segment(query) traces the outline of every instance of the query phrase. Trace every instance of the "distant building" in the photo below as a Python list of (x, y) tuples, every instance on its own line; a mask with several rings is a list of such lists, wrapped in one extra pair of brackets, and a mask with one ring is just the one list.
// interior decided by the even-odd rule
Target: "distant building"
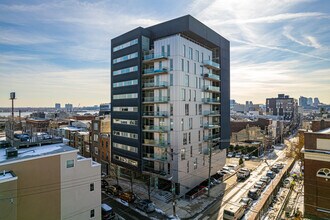
[(307, 105), (309, 106), (313, 106), (313, 99), (314, 98), (310, 97), (307, 99)]
[(314, 99), (314, 103), (313, 103), (315, 107), (319, 107), (318, 106), (320, 103), (319, 98), (315, 97)]
[(55, 110), (60, 110), (61, 108), (61, 104), (59, 103), (55, 103)]
[(318, 130), (313, 130), (313, 132), (305, 132), (304, 137), (304, 148), (302, 151), (304, 154), (304, 195), (305, 217), (316, 219), (330, 219), (330, 149), (330, 125), (329, 121), (312, 121), (312, 128)]
[(73, 112), (73, 105), (71, 104), (65, 104), (65, 111), (68, 112)]
[(100, 108), (99, 115), (101, 116), (106, 115), (110, 115), (111, 109), (111, 103), (102, 103), (104, 104), (100, 104)]
[(308, 101), (307, 97), (300, 96), (299, 101), (299, 106), (305, 107), (308, 106), (307, 101)]
[(285, 120), (287, 120), (291, 121), (297, 118), (298, 110), (297, 101), (293, 98), (291, 98), (287, 95), (282, 94), (278, 94), (278, 98), (267, 98), (266, 101), (266, 113), (271, 115), (278, 116), (279, 116)]
[(87, 219), (101, 219), (101, 173), (100, 164), (96, 163), (89, 159), (77, 155), (77, 150), (63, 144), (57, 144), (38, 147), (32, 147), (28, 149), (20, 149), (17, 151), (13, 149), (9, 152), (4, 149), (0, 149), (0, 211), (0, 219), (12, 220), (35, 219), (70, 219), (74, 220)]

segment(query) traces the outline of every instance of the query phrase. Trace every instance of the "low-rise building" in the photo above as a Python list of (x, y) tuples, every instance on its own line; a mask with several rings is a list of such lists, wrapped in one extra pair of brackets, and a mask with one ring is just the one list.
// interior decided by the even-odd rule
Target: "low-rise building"
[(327, 123), (320, 121), (322, 122), (313, 122), (314, 126), (311, 127), (321, 128), (321, 130), (314, 130), (311, 132), (305, 132), (304, 137), (304, 147), (302, 151), (304, 154), (304, 196), (305, 216), (310, 217), (314, 219), (330, 219), (330, 150), (330, 125), (326, 128), (322, 126), (320, 127), (316, 125), (320, 123), (324, 125)]
[(77, 155), (78, 150), (63, 144), (44, 145), (46, 146), (19, 149), (0, 149), (0, 189), (0, 219), (13, 220), (38, 219), (56, 220), (59, 219), (101, 219), (101, 173), (100, 164), (81, 156)]

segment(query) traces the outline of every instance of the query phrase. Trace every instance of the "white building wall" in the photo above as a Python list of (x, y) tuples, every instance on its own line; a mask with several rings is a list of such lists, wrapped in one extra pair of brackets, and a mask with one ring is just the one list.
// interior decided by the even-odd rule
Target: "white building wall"
[[(61, 219), (80, 220), (86, 219), (94, 219), (101, 220), (101, 165), (92, 161), (90, 158), (78, 157), (82, 159), (77, 159), (77, 152), (70, 153), (61, 155)], [(74, 160), (74, 167), (67, 168), (67, 160)], [(90, 217), (90, 213), (93, 208), (95, 215), (93, 218)], [(90, 184), (94, 183), (94, 191), (90, 191)]]
[[(186, 192), (197, 185), (208, 177), (209, 161), (208, 155), (204, 155), (202, 152), (207, 153), (208, 145), (203, 141), (203, 137), (208, 135), (208, 130), (203, 128), (203, 124), (207, 123), (207, 118), (199, 114), (199, 105), (202, 105), (202, 113), (207, 110), (211, 110), (211, 105), (202, 103), (202, 99), (205, 96), (202, 91), (203, 85), (210, 85), (210, 80), (203, 80), (202, 73), (210, 72), (208, 68), (201, 67), (202, 61), (212, 59), (212, 51), (184, 38), (179, 35), (175, 35), (155, 41), (154, 44), (154, 54), (162, 54), (162, 45), (167, 53), (167, 45), (170, 45), (170, 55), (168, 61), (162, 61), (162, 66), (170, 69), (170, 59), (173, 59), (173, 70), (169, 71), (169, 74), (160, 75), (160, 81), (165, 81), (170, 83), (170, 75), (173, 74), (173, 85), (169, 87), (170, 103), (160, 104), (160, 111), (170, 111), (170, 104), (173, 104), (174, 114), (168, 118), (165, 118), (165, 125), (170, 127), (170, 120), (173, 119), (173, 129), (170, 133), (170, 143), (174, 153), (173, 162), (169, 153), (168, 160), (171, 167), (171, 174), (176, 182), (181, 183), (181, 194)], [(214, 174), (224, 166), (225, 162), (225, 151), (216, 150), (212, 157), (212, 174)], [(185, 160), (181, 160), (181, 149), (186, 148)], [(189, 116), (185, 115), (185, 104), (189, 104)], [(189, 59), (189, 48), (193, 49), (193, 59)], [(183, 138), (185, 132), (187, 135), (187, 144), (183, 145)], [(182, 89), (185, 89), (185, 101), (181, 100)], [(189, 76), (189, 87), (185, 83), (185, 76)], [(192, 129), (189, 128), (189, 118), (191, 118), (193, 123)], [(196, 58), (196, 50), (199, 51), (199, 62)], [(155, 70), (159, 66), (159, 62), (154, 62)], [(167, 89), (162, 89), (163, 94), (167, 94)], [(182, 72), (182, 58), (184, 61), (184, 69)], [(181, 122), (182, 118), (184, 123), (184, 129), (183, 131)], [(155, 90), (155, 96), (157, 96), (160, 90)], [(183, 44), (186, 49), (186, 54), (184, 55)], [(193, 166), (197, 159), (197, 168)], [(189, 61), (189, 74), (187, 65), (187, 61)], [(190, 132), (191, 142), (188, 141)], [(194, 64), (196, 64), (196, 72), (194, 69)], [(159, 119), (155, 119), (156, 124)], [(202, 150), (199, 148), (202, 144)], [(196, 112), (196, 104), (197, 106), (197, 115)], [(196, 92), (196, 100), (195, 97), (195, 90)], [(200, 133), (200, 141), (199, 138), (199, 131)], [(191, 152), (191, 145), (192, 147), (192, 155)]]

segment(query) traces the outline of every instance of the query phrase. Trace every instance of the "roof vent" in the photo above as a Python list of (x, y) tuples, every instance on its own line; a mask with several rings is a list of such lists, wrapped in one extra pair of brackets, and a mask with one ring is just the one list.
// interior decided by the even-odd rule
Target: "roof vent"
[(17, 148), (13, 147), (12, 148), (8, 148), (6, 149), (6, 153), (7, 159), (10, 158), (17, 157), (18, 153), (18, 152)]

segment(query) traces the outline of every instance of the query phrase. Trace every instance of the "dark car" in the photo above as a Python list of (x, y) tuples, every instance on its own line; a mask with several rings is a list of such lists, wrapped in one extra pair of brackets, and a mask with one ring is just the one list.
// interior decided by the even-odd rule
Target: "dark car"
[(283, 163), (276, 163), (275, 165), (277, 169), (283, 169), (284, 165)]
[(151, 213), (151, 212), (155, 211), (155, 205), (151, 200), (145, 199), (144, 200), (140, 200), (136, 203), (136, 207), (141, 210), (147, 213)]
[(101, 180), (101, 188), (104, 189), (109, 186), (109, 183), (105, 180)]
[(266, 176), (271, 177), (269, 178), (274, 179), (276, 175), (273, 171), (268, 171), (266, 174)]
[(251, 198), (247, 197), (243, 197), (240, 201), (239, 204), (240, 202), (240, 206), (241, 205), (246, 209), (250, 207), (251, 207), (253, 200)]
[(115, 213), (113, 211), (112, 207), (110, 207), (110, 206), (106, 204), (102, 204), (101, 206), (102, 214), (102, 220), (111, 220), (115, 218)]
[(269, 182), (270, 184), (271, 178), (267, 176), (264, 176), (260, 178), (261, 183), (262, 182), (265, 182), (268, 186)]
[(118, 185), (113, 185), (105, 187), (106, 192), (112, 194), (110, 195), (118, 196), (123, 190), (121, 189), (123, 188)]
[(276, 173), (279, 173), (280, 170), (275, 166), (273, 166), (273, 168), (272, 166), (270, 170)]
[(126, 192), (119, 194), (119, 195), (118, 197), (122, 200), (128, 202), (126, 203), (131, 203), (135, 201), (136, 197), (134, 193), (130, 192)]
[(251, 188), (253, 189), (250, 189), (248, 193), (248, 197), (254, 200), (257, 200), (260, 196), (261, 192), (260, 189), (255, 188)]

